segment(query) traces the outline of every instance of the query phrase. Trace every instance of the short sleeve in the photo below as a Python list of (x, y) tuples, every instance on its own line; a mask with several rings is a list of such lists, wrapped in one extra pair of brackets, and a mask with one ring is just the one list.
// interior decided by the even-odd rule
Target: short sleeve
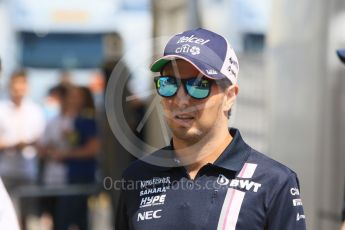
[(287, 179), (283, 185), (278, 191), (277, 194), (273, 197), (269, 207), (268, 208), (268, 218), (265, 229), (270, 230), (305, 230), (306, 228), (305, 216), (303, 208), (303, 204), (301, 199), (300, 192), (299, 183), (296, 174), (292, 173)]

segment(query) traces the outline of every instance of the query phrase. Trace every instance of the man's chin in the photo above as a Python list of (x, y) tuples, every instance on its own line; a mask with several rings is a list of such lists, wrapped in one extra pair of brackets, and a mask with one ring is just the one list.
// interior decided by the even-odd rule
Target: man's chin
[(176, 128), (172, 129), (172, 132), (175, 137), (181, 140), (187, 141), (188, 142), (192, 142), (194, 143), (200, 140), (202, 137), (203, 136), (201, 131), (195, 128)]

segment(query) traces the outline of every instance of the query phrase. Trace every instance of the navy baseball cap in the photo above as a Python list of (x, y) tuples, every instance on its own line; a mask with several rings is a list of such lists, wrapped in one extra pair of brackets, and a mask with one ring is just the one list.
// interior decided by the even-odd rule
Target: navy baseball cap
[(239, 70), (239, 65), (237, 57), (229, 42), (222, 36), (218, 34), (202, 28), (199, 28), (190, 30), (174, 35), (168, 42), (164, 50), (164, 55), (153, 63), (150, 68), (152, 72), (160, 72), (165, 65), (172, 60), (177, 59), (182, 59), (189, 62), (205, 76), (212, 79), (219, 79), (228, 78), (232, 84), (236, 84)]
[(337, 52), (338, 56), (343, 63), (345, 63), (345, 49), (341, 49), (337, 50)]

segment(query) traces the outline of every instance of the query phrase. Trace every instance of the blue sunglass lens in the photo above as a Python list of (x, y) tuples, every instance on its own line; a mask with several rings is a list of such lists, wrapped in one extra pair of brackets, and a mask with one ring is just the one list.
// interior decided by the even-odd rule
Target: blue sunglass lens
[(210, 81), (206, 79), (192, 78), (194, 79), (187, 80), (186, 84), (186, 88), (188, 92), (189, 95), (197, 99), (201, 99), (205, 98), (209, 95), (210, 89)]
[(156, 82), (156, 87), (158, 91), (158, 92), (161, 96), (168, 97), (173, 96), (176, 92), (178, 88), (178, 86), (175, 78), (169, 77), (159, 77)]

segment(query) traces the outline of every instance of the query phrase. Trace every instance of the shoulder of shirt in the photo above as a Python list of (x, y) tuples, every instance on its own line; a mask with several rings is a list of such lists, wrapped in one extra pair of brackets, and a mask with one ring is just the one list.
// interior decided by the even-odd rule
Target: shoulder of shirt
[(121, 176), (125, 179), (132, 179), (132, 180), (136, 179), (140, 179), (141, 176), (152, 173), (153, 174), (158, 173), (156, 172), (160, 170), (165, 167), (148, 163), (150, 156), (157, 156), (162, 150), (166, 150), (170, 148), (170, 146), (167, 146), (154, 152), (140, 159), (138, 159), (132, 162), (125, 170)]
[(28, 98), (27, 98), (23, 100), (23, 105), (27, 108), (25, 109), (29, 109), (38, 113), (42, 115), (43, 115), (43, 110), (41, 106), (39, 104)]
[(254, 173), (259, 176), (263, 176), (268, 177), (274, 180), (277, 180), (277, 182), (283, 183), (292, 178), (297, 178), (297, 176), (296, 172), (291, 169), (287, 166), (273, 159), (268, 156), (253, 149), (252, 149), (249, 157), (247, 161), (247, 163), (253, 163), (257, 164), (257, 168), (258, 172)]
[[(44, 117), (42, 108), (41, 108), (39, 104), (35, 103), (35, 102), (28, 98), (25, 98), (23, 101), (23, 105), (26, 112), (30, 112), (28, 114), (28, 116), (33, 117), (37, 120), (41, 120), (44, 124), (45, 122), (42, 118)], [(1, 111), (3, 116), (8, 116), (4, 114), (11, 112), (12, 110), (13, 112), (14, 105), (12, 101), (8, 99), (4, 100), (1, 100), (0, 103), (0, 111)]]

